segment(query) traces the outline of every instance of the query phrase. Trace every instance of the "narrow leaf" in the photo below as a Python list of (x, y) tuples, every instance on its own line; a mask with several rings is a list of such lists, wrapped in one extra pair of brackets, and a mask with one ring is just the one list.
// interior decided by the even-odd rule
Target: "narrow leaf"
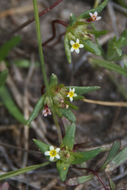
[(43, 107), (44, 97), (42, 96), (38, 101), (34, 108), (34, 109), (30, 116), (29, 120), (27, 121), (27, 125), (30, 125), (33, 120), (37, 117), (41, 109), (43, 109)]
[(51, 86), (56, 86), (58, 84), (58, 80), (56, 75), (53, 73), (52, 74), (50, 77), (49, 84)]
[(90, 63), (101, 66), (102, 67), (103, 67), (112, 71), (114, 71), (127, 77), (127, 71), (125, 69), (118, 65), (113, 62), (108, 61), (100, 59), (93, 59), (91, 58), (89, 59)]
[(70, 166), (70, 164), (69, 163), (65, 163), (61, 161), (57, 161), (56, 166), (60, 176), (60, 179), (63, 181), (65, 181), (68, 171), (68, 170)]
[(39, 150), (43, 153), (49, 150), (49, 145), (46, 144), (39, 140), (33, 139), (34, 143), (38, 146)]
[(8, 74), (8, 70), (3, 70), (5, 71), (0, 72), (0, 87), (4, 85), (6, 81)]
[(114, 158), (107, 166), (105, 171), (110, 172), (108, 171), (112, 171), (123, 163), (127, 160), (127, 147), (125, 147), (121, 152), (117, 154)]
[(59, 110), (62, 114), (62, 115), (68, 119), (69, 121), (74, 122), (76, 121), (76, 118), (72, 111), (69, 109), (64, 109), (60, 108)]
[(0, 180), (2, 180), (13, 177), (18, 175), (23, 174), (30, 171), (37, 169), (41, 167), (43, 167), (49, 164), (49, 162), (45, 162), (45, 163), (34, 165), (23, 168), (13, 171), (7, 172), (6, 174), (0, 175)]
[(17, 67), (24, 68), (29, 68), (31, 64), (31, 62), (29, 60), (25, 59), (19, 59), (14, 61), (13, 60), (13, 65), (14, 63)]
[(101, 152), (102, 152), (101, 148), (98, 148), (90, 151), (78, 152), (74, 152), (72, 153), (73, 159), (72, 164), (80, 164), (87, 161), (92, 159), (96, 156)]
[(69, 42), (67, 35), (65, 35), (64, 40), (65, 53), (67, 58), (68, 62), (71, 63), (71, 54)]
[(24, 118), (23, 114), (22, 114), (17, 106), (13, 100), (11, 96), (8, 91), (8, 89), (4, 86), (3, 85), (0, 89), (0, 97), (3, 103), (11, 115), (18, 121), (23, 124), (26, 124), (26, 120)]
[(1, 61), (6, 58), (7, 54), (8, 56), (9, 51), (13, 50), (11, 49), (13, 48), (17, 45), (18, 45), (21, 40), (20, 36), (14, 36), (11, 40), (7, 41), (0, 49), (0, 61)]
[(98, 45), (94, 43), (90, 40), (86, 40), (84, 41), (83, 42), (84, 48), (88, 51), (96, 55), (100, 56), (101, 54), (101, 50)]
[(124, 48), (122, 47), (127, 46), (127, 38), (126, 40), (127, 36), (127, 30), (125, 30), (118, 39), (115, 37), (108, 42), (107, 58), (109, 61), (115, 61), (120, 59), (122, 55), (122, 49), (120, 48)]
[(75, 137), (75, 133), (76, 127), (74, 123), (73, 123), (69, 126), (68, 126), (65, 136), (62, 143), (63, 143), (64, 146), (69, 148), (71, 151), (73, 148)]
[(98, 86), (89, 86), (85, 87), (87, 86), (83, 87), (79, 86), (80, 87), (76, 86), (71, 86), (66, 88), (70, 89), (68, 88), (74, 88), (77, 95), (82, 95), (90, 92), (95, 91), (101, 88)]
[(120, 148), (120, 143), (121, 142), (118, 141), (114, 142), (111, 148), (111, 150), (110, 150), (108, 155), (102, 167), (100, 168), (103, 169), (104, 169), (109, 162), (115, 157), (118, 152)]

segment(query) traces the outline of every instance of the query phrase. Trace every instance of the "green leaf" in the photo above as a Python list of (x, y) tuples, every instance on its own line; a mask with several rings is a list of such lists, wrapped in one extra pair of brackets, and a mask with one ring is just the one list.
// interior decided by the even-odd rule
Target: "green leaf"
[(102, 149), (100, 148), (95, 149), (90, 151), (80, 152), (74, 152), (72, 153), (73, 159), (72, 164), (80, 164), (87, 161), (92, 159), (96, 156), (101, 152), (102, 152)]
[(46, 144), (39, 140), (35, 139), (33, 139), (34, 143), (38, 146), (39, 150), (43, 153), (49, 150), (49, 145)]
[(91, 173), (90, 175), (78, 177), (70, 178), (66, 183), (67, 185), (72, 186), (78, 185), (86, 182), (92, 179), (93, 177), (93, 176)]
[(76, 121), (76, 118), (72, 111), (70, 109), (60, 108), (59, 110), (62, 114), (62, 115), (68, 119), (69, 121), (74, 122)]
[(34, 108), (33, 112), (31, 113), (30, 117), (27, 122), (27, 125), (30, 125), (33, 120), (37, 117), (41, 109), (43, 109), (44, 96), (41, 96), (41, 97), (38, 101)]
[(6, 81), (8, 74), (8, 70), (3, 70), (5, 71), (0, 72), (0, 87), (4, 85)]
[(82, 41), (83, 44), (85, 49), (90, 52), (96, 55), (100, 56), (101, 54), (101, 50), (98, 45), (94, 43), (90, 40), (86, 40)]
[(14, 36), (11, 40), (7, 41), (0, 49), (0, 61), (1, 61), (6, 58), (10, 50), (11, 52), (12, 49), (13, 48), (17, 45), (18, 45), (21, 40), (20, 36)]
[(23, 174), (30, 171), (43, 167), (49, 164), (49, 162), (45, 162), (45, 163), (34, 165), (23, 168), (13, 171), (7, 172), (6, 174), (0, 175), (0, 180), (2, 180), (13, 177), (18, 175)]
[(53, 73), (52, 74), (50, 77), (49, 83), (50, 87), (55, 86), (58, 84), (58, 80), (56, 75)]
[(125, 147), (121, 152), (117, 154), (114, 158), (107, 166), (105, 171), (107, 172), (112, 171), (123, 163), (127, 160), (127, 147)]
[(68, 127), (66, 133), (63, 139), (63, 142), (62, 142), (64, 146), (69, 148), (71, 151), (73, 148), (75, 137), (75, 133), (76, 127), (74, 123), (73, 123), (69, 126)]
[(8, 89), (4, 86), (3, 85), (0, 89), (0, 97), (3, 103), (11, 115), (18, 121), (23, 124), (26, 124), (26, 120), (24, 118), (23, 114), (22, 114), (17, 106), (13, 100), (11, 96), (8, 91)]
[(56, 166), (60, 176), (60, 179), (63, 181), (65, 181), (68, 171), (69, 167), (70, 167), (70, 163), (65, 163), (59, 160), (58, 162), (57, 160)]
[(71, 88), (75, 88), (75, 91), (77, 95), (82, 95), (90, 92), (95, 91), (101, 88), (98, 86), (86, 86), (88, 87), (84, 86), (86, 87), (78, 86), (71, 86), (66, 88), (69, 88), (67, 89)]
[(100, 168), (103, 169), (104, 169), (109, 162), (115, 157), (118, 152), (120, 148), (120, 143), (121, 142), (118, 141), (114, 142), (112, 146), (106, 159), (102, 167)]
[(98, 65), (112, 71), (114, 71), (127, 77), (127, 71), (125, 69), (118, 65), (113, 62), (108, 61), (101, 59), (95, 59), (91, 58), (89, 59), (90, 63), (91, 63), (95, 65)]
[(64, 40), (65, 53), (67, 58), (68, 62), (71, 63), (71, 53), (70, 49), (69, 40), (67, 35), (65, 35)]
[(102, 11), (106, 6), (109, 0), (105, 0), (104, 2), (100, 4), (97, 8), (86, 11), (81, 14), (77, 19), (86, 18), (90, 17), (89, 16), (90, 11), (92, 13), (94, 13), (96, 10), (98, 13), (102, 12)]

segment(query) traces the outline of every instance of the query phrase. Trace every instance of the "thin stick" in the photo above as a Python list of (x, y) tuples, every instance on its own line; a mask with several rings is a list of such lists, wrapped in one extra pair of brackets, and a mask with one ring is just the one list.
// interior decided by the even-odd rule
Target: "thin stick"
[(83, 101), (87, 103), (96, 104), (104, 106), (109, 106), (122, 107), (127, 107), (127, 102), (114, 102), (102, 101), (92, 100), (84, 98)]
[(38, 45), (40, 58), (42, 71), (44, 82), (45, 85), (47, 90), (48, 90), (48, 79), (47, 78), (45, 65), (44, 60), (43, 50), (41, 42), (42, 42), (40, 29), (40, 25), (38, 11), (37, 0), (33, 0), (34, 12), (35, 17), (36, 29), (37, 35)]
[[(44, 15), (50, 11), (63, 1), (64, 0), (56, 0), (55, 3), (48, 8), (45, 9), (39, 13), (39, 17), (40, 17)], [(10, 33), (13, 34), (19, 31), (25, 27), (33, 22), (34, 22), (35, 18), (34, 17), (30, 19), (22, 24), (17, 28)]]

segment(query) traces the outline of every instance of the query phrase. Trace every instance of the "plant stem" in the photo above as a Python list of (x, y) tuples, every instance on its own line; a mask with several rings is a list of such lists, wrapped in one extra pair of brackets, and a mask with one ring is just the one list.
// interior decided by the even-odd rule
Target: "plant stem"
[(40, 28), (39, 16), (38, 11), (37, 0), (33, 0), (34, 13), (36, 26), (37, 37), (39, 52), (40, 57), (41, 65), (42, 72), (45, 86), (46, 86), (46, 90), (48, 90), (48, 80), (47, 78), (45, 65), (44, 60), (43, 50), (42, 46), (42, 42)]
[(54, 122), (55, 123), (57, 130), (59, 142), (61, 145), (62, 141), (62, 135), (60, 127), (56, 116), (53, 110), (52, 109)]

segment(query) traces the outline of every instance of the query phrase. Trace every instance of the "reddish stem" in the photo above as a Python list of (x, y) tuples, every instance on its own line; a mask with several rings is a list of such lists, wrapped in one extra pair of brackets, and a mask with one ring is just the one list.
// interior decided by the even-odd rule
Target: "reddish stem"
[[(56, 0), (56, 2), (48, 8), (47, 8), (44, 10), (40, 12), (39, 13), (39, 17), (43, 16), (44, 15), (50, 11), (54, 8), (60, 3), (64, 0)], [(32, 23), (32, 21), (33, 23), (35, 19), (33, 18), (35, 17), (32, 18), (25, 22), (16, 29), (11, 32), (11, 34), (13, 34), (19, 31), (23, 28)]]
[(75, 167), (76, 169), (83, 170), (88, 170), (86, 171), (90, 172), (97, 177), (98, 181), (101, 183), (105, 190), (111, 190), (109, 188), (105, 186), (104, 182), (102, 180), (99, 176), (97, 172), (91, 169), (87, 168), (83, 168)]
[(44, 46), (54, 39), (56, 36), (56, 29), (55, 24), (60, 24), (66, 27), (69, 25), (65, 22), (65, 21), (57, 19), (55, 20), (53, 20), (51, 24), (52, 24), (52, 37), (50, 38), (42, 44)]

